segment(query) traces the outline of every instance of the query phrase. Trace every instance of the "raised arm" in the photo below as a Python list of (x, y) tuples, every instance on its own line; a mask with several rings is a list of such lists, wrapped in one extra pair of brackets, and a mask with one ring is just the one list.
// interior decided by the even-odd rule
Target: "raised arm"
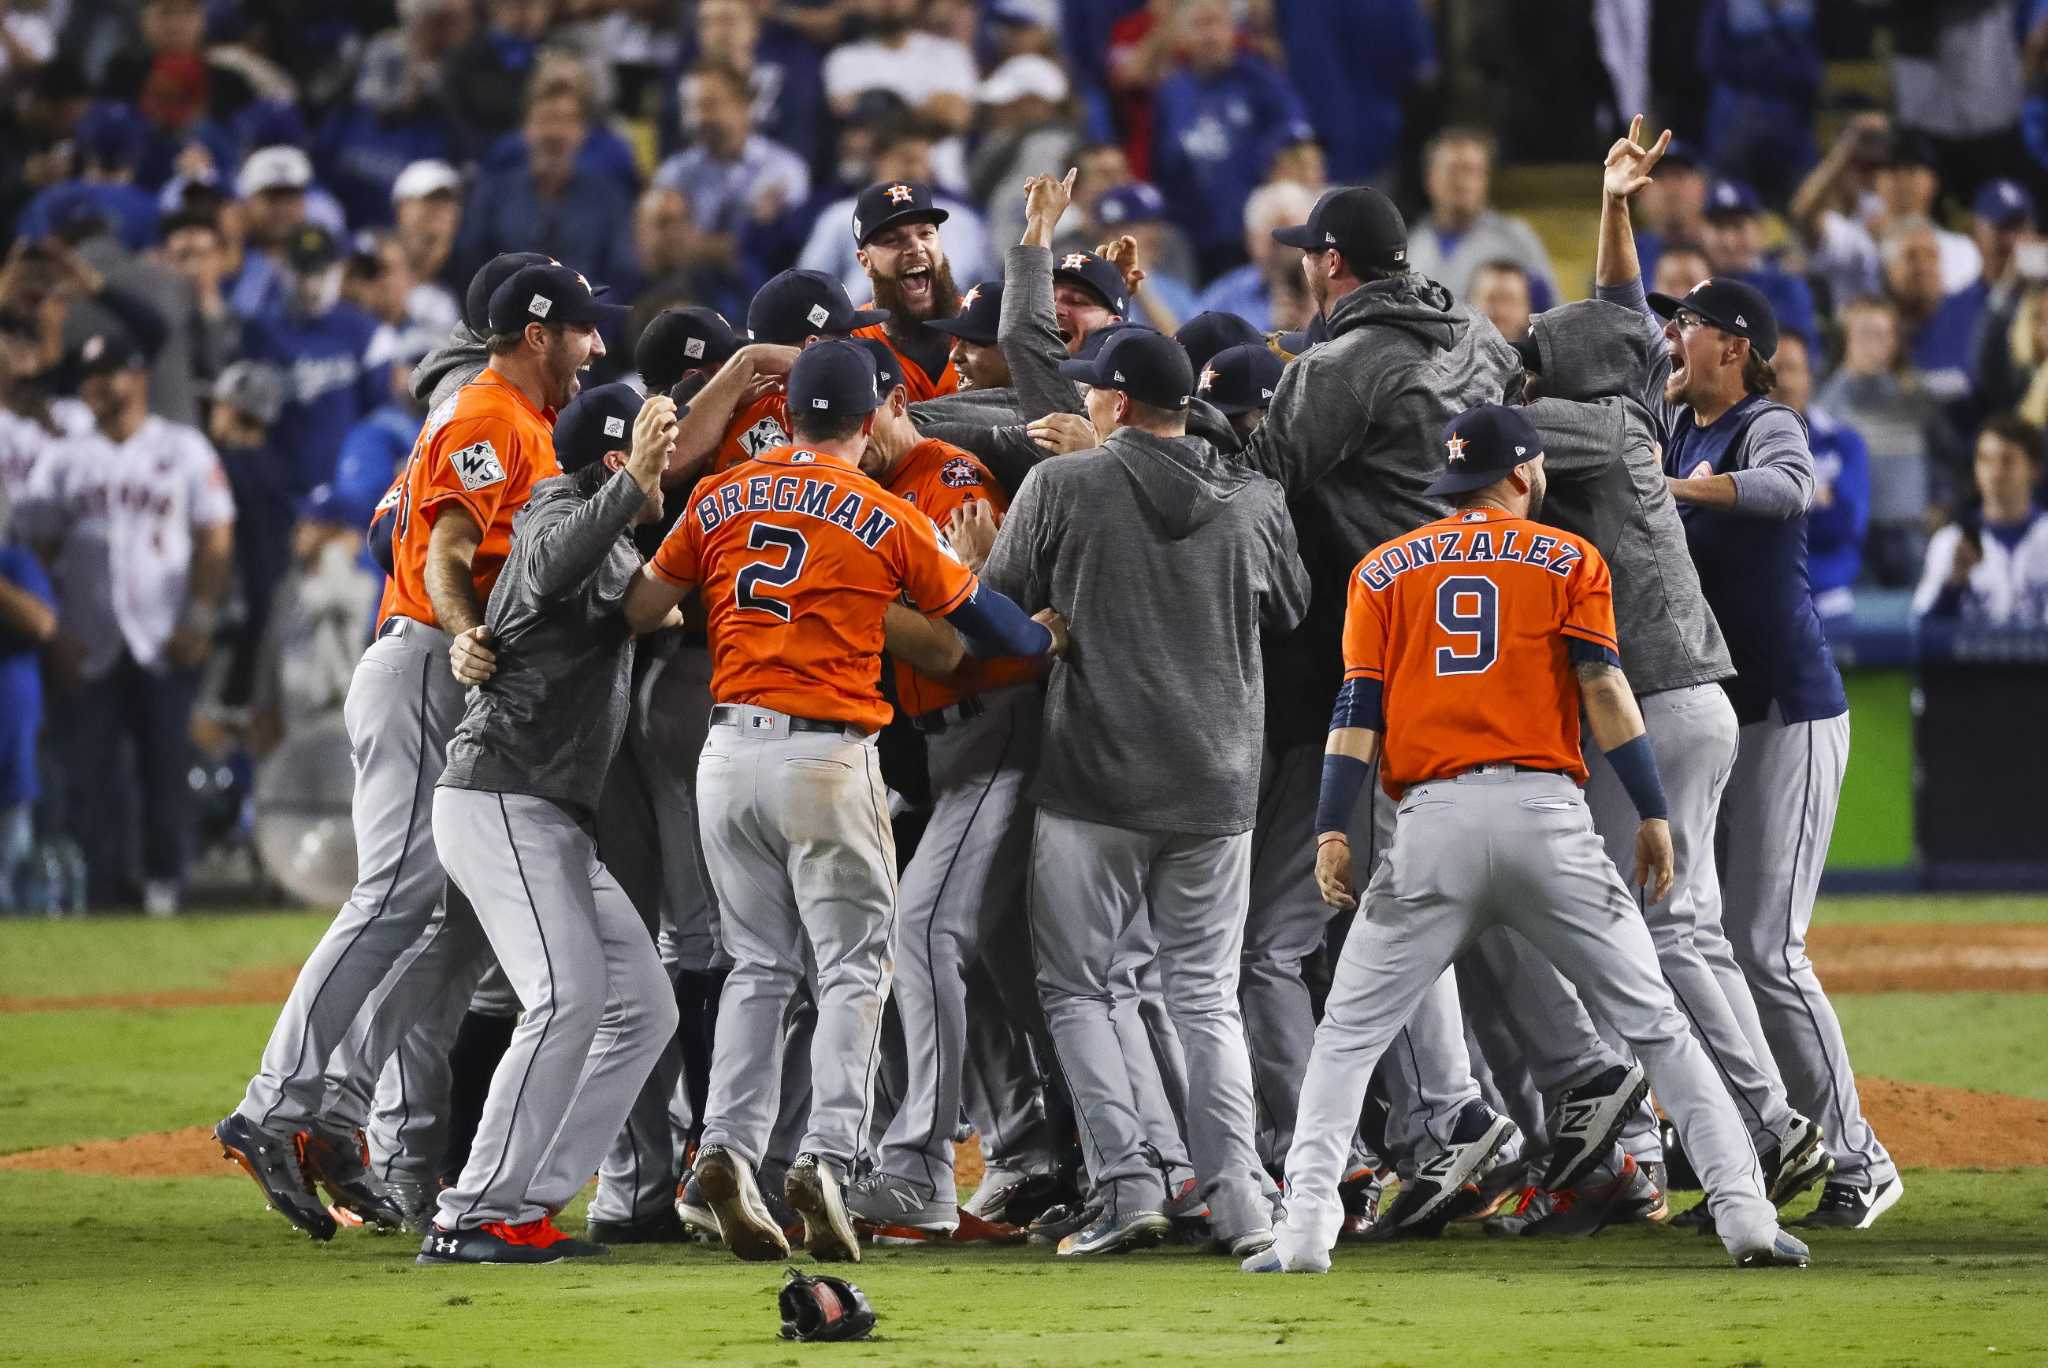
[(1641, 270), (1634, 237), (1629, 201), (1652, 181), (1651, 173), (1670, 144), (1671, 134), (1668, 129), (1647, 149), (1640, 144), (1644, 116), (1635, 116), (1628, 135), (1612, 144), (1604, 162), (1602, 206), (1596, 260), (1595, 278), (1597, 287), (1621, 286), (1640, 279)]
[(1027, 422), (1050, 413), (1083, 413), (1076, 384), (1058, 373), (1058, 364), (1067, 357), (1054, 312), (1051, 245), (1056, 228), (1071, 200), (1074, 169), (1063, 180), (1048, 176), (1032, 176), (1026, 184), (1026, 230), (1018, 246), (1011, 248), (1005, 258), (1004, 290), (998, 328), (998, 344), (1009, 367), (1020, 411)]
[(756, 343), (738, 350), (690, 402), (689, 411), (680, 421), (664, 482), (675, 483), (694, 475), (715, 452), (735, 412), (747, 401), (757, 388), (787, 374), (796, 354), (796, 348)]

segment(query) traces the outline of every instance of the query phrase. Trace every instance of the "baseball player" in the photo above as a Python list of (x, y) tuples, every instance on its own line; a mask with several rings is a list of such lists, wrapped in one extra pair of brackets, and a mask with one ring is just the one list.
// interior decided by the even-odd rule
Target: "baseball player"
[(997, 341), (1004, 281), (997, 279), (974, 284), (961, 297), (957, 312), (951, 317), (931, 320), (924, 326), (951, 338), (950, 362), (958, 377), (955, 393), (1006, 390), (1011, 386), (1010, 370)]
[[(1207, 444), (1184, 435), (1195, 376), (1173, 339), (1135, 327), (1113, 336), (1093, 361), (1063, 362), (1062, 373), (1087, 387), (1089, 417), (1108, 438), (1102, 449), (1044, 461), (1025, 482), (985, 568), (991, 582), (1076, 624), (1092, 647), (1053, 677), (1045, 712), (1030, 895), (1042, 998), (1081, 1127), (1099, 1208), (1093, 1221), (1059, 1241), (1062, 1256), (1094, 1255), (1138, 1247), (1164, 1236), (1166, 1190), (1144, 1154), (1147, 1141), (1110, 1013), (1112, 978), (1125, 934), (1144, 907), (1156, 936), (1168, 1010), (1187, 1058), (1190, 1147), (1216, 1243), (1241, 1255), (1270, 1240), (1269, 1182), (1254, 1153), (1251, 1081), (1235, 988), (1246, 901), (1262, 689), (1259, 635), (1292, 629), (1306, 605), (1307, 582), (1277, 488), (1225, 463)], [(1141, 605), (1130, 586), (1152, 587)]]
[(892, 959), (895, 915), (895, 854), (872, 736), (889, 715), (877, 686), (885, 607), (900, 593), (961, 629), (978, 654), (1041, 656), (1057, 647), (1053, 631), (978, 585), (925, 515), (858, 472), (880, 399), (872, 357), (858, 344), (831, 340), (806, 349), (790, 368), (787, 395), (797, 445), (772, 449), (697, 487), (687, 510), (627, 597), (628, 620), (637, 630), (653, 626), (691, 587), (702, 585), (714, 654), (712, 725), (699, 766), (699, 821), (721, 909), (720, 932), (734, 967), (723, 988), (704, 1135), (694, 1173), (728, 1248), (744, 1259), (782, 1258), (787, 1242), (761, 1202), (752, 1170), (764, 1154), (779, 1089), (776, 1057), (786, 1007), (809, 967), (818, 1012), (811, 1057), (812, 1103), (808, 1129), (785, 1183), (785, 1197), (804, 1222), (807, 1246), (819, 1258), (857, 1260), (860, 1253), (840, 1191), (863, 1138)]
[(1332, 906), (1353, 906), (1350, 815), (1385, 734), (1380, 783), (1400, 804), (1392, 851), (1378, 864), (1347, 938), (1312, 1053), (1287, 1166), (1287, 1216), (1271, 1249), (1244, 1262), (1245, 1271), (1325, 1272), (1343, 1213), (1336, 1189), (1371, 1072), (1404, 1019), (1481, 928), (1507, 924), (1534, 941), (1636, 1048), (1699, 1164), (1724, 1242), (1740, 1267), (1807, 1264), (1807, 1248), (1780, 1230), (1739, 1117), (1659, 976), (1653, 947), (1630, 892), (1607, 857), (1581, 797), (1580, 709), (1643, 819), (1635, 842), (1633, 880), (1660, 901), (1672, 883), (1672, 854), (1657, 766), (1618, 661), (1606, 562), (1586, 541), (1531, 521), (1545, 494), (1540, 438), (1518, 412), (1490, 403), (1458, 416), (1442, 432), (1448, 464), (1428, 492), (1459, 499), (1456, 511), (1377, 548), (1355, 570), (1344, 626), (1345, 681), (1333, 714), (1315, 825), (1318, 882)]
[(953, 337), (929, 325), (957, 314), (962, 300), (949, 268), (939, 230), (949, 213), (934, 202), (931, 186), (913, 181), (879, 183), (865, 188), (857, 198), (851, 222), (858, 260), (869, 280), (875, 305), (887, 312), (888, 319), (861, 329), (855, 335), (878, 339), (898, 355), (906, 389), (913, 400), (927, 400), (955, 392), (961, 379), (951, 359)]
[(1710, 277), (1680, 299), (1643, 293), (1628, 207), (1669, 143), (1668, 131), (1649, 149), (1640, 145), (1640, 119), (1609, 153), (1596, 271), (1600, 296), (1662, 319), (1668, 351), (1652, 368), (1645, 403), (1662, 425), (1665, 471), (1708, 602), (1726, 637), (1737, 676), (1727, 687), (1741, 730), (1725, 800), (1726, 846), (1722, 885), (1724, 924), (1757, 1009), (1752, 1045), (1758, 1059), (1774, 1058), (1792, 1105), (1819, 1121), (1836, 1168), (1808, 1225), (1866, 1228), (1898, 1201), (1904, 1189), (1895, 1164), (1863, 1115), (1841, 1026), (1804, 949), (1850, 744), (1846, 696), (1811, 597), (1804, 515), (1812, 499), (1813, 467), (1803, 422), (1795, 411), (1769, 400), (1778, 321), (1763, 296), (1741, 281)]
[[(673, 1037), (678, 1012), (651, 935), (624, 891), (599, 858), (590, 826), (626, 721), (634, 647), (621, 622), (624, 598), (643, 562), (629, 530), (661, 517), (661, 486), (676, 425), (672, 401), (615, 385), (593, 390), (565, 413), (555, 448), (563, 475), (540, 482), (517, 516), (508, 556), (489, 600), (490, 674), (472, 691), (432, 800), (435, 844), (450, 878), (462, 889), (525, 1011), (495, 1074), (467, 1163), (456, 1183), (443, 1191), (419, 1263), (534, 1263), (606, 1252), (562, 1233), (551, 1219), (581, 1188), (618, 1132), (656, 1057)], [(464, 659), (467, 635), (450, 660), (457, 677), (474, 678)]]
[(646, 324), (635, 344), (633, 358), (644, 394), (670, 394), (683, 380), (694, 379), (696, 383), (689, 392), (693, 395), (739, 348), (739, 341), (729, 323), (717, 310), (702, 306), (665, 308)]
[[(356, 772), (353, 812), (359, 863), (358, 887), (302, 968), (242, 1102), (214, 1131), (227, 1157), (243, 1165), (276, 1208), (318, 1240), (332, 1238), (336, 1223), (312, 1192), (311, 1179), (321, 1180), (339, 1205), (384, 1225), (405, 1220), (365, 1166), (361, 1144), (324, 1118), (334, 1098), (323, 1075), (358, 1012), (378, 992), (364, 1057), (345, 1070), (372, 1077), (403, 1034), (454, 987), (472, 986), (484, 939), (472, 916), (459, 908), (435, 922), (445, 880), (433, 843), (430, 792), (464, 701), (446, 660), (455, 635), (474, 632), (509, 550), (512, 519), (538, 481), (559, 473), (552, 446), (553, 415), (578, 392), (577, 374), (604, 349), (597, 325), (622, 311), (598, 301), (584, 278), (566, 266), (521, 267), (501, 284), (489, 303), (491, 365), (427, 418), (392, 515), (394, 568), (379, 609), (380, 632), (359, 663), (345, 708)], [(410, 951), (404, 972), (380, 990), (387, 974)]]

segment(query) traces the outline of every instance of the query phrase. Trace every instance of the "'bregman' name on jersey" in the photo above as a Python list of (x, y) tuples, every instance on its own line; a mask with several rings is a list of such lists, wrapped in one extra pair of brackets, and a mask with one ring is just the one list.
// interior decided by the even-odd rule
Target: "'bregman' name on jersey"
[(1522, 545), (1522, 528), (1509, 528), (1499, 531), (1483, 528), (1474, 533), (1463, 530), (1424, 532), (1388, 546), (1359, 565), (1359, 578), (1375, 591), (1384, 590), (1407, 570), (1441, 562), (1519, 562), (1538, 566), (1561, 578), (1568, 577), (1583, 558), (1581, 551), (1548, 535), (1533, 535)]
[(839, 525), (872, 550), (896, 525), (895, 517), (878, 506), (870, 508), (860, 492), (841, 489), (830, 481), (814, 477), (756, 475), (746, 479), (729, 481), (696, 502), (694, 510), (703, 532), (707, 535), (729, 518), (751, 511), (793, 512)]

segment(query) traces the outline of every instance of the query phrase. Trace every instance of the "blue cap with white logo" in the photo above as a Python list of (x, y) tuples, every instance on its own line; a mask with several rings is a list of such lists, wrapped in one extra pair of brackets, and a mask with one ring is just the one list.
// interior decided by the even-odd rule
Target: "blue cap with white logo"
[(1518, 410), (1498, 404), (1484, 404), (1457, 415), (1441, 430), (1447, 465), (1445, 472), (1427, 488), (1430, 495), (1450, 495), (1482, 489), (1501, 480), (1515, 467), (1542, 454), (1541, 440), (1532, 425)]

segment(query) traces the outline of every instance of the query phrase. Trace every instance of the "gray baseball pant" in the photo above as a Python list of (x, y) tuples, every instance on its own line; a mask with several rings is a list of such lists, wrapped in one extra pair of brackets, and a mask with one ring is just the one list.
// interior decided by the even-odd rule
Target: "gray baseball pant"
[[(237, 1112), (256, 1125), (290, 1131), (322, 1118), (332, 1093), (328, 1065), (373, 996), (409, 950), (444, 958), (472, 955), (483, 943), (470, 915), (436, 918), (447, 885), (432, 833), (431, 796), (444, 764), (443, 748), (464, 710), (464, 692), (448, 669), (449, 634), (408, 619), (394, 618), (366, 650), (352, 677), (344, 711), (355, 771), (352, 816), (358, 851), (357, 886), (300, 970)], [(379, 1037), (382, 1053), (342, 1062), (337, 1073), (363, 1075), (350, 1114), (329, 1119), (360, 1126), (368, 1119), (372, 1081), (403, 1029)], [(427, 1014), (437, 993), (406, 991), (385, 1010), (407, 1027)]]
[[(1184, 1124), (1188, 1090), (1185, 1056), (1164, 1003), (1157, 968), (1159, 949), (1146, 909), (1142, 904), (1117, 947), (1110, 981), (1111, 1015), (1140, 1122), (1153, 1149), (1157, 1151), (1156, 1167), (1170, 1192), (1195, 1174)], [(1090, 1164), (1091, 1186), (1096, 1171)]]
[(902, 1098), (874, 1157), (877, 1170), (927, 1189), (939, 1202), (955, 1201), (953, 1139), (960, 1113), (969, 1034), (967, 972), (979, 959), (992, 927), (1020, 911), (1030, 852), (1032, 809), (1022, 796), (1037, 755), (1041, 694), (1032, 684), (982, 694), (980, 712), (926, 738), (934, 807), (898, 891), (897, 969), (891, 990), (903, 1037), (905, 1074)]
[(525, 1011), (494, 1077), (469, 1160), (456, 1184), (441, 1193), (436, 1224), (443, 1229), (467, 1228), (494, 1221), (518, 1225), (560, 1211), (592, 1176), (678, 1021), (674, 997), (644, 921), (597, 855), (595, 843), (574, 816), (552, 801), (530, 796), (441, 787), (434, 796), (434, 823), (450, 876), (466, 894)]
[(1806, 952), (1806, 937), (1831, 836), (1849, 750), (1850, 716), (1786, 724), (1773, 703), (1765, 721), (1744, 725), (1722, 815), (1728, 831), (1721, 904), (1729, 941), (1754, 1001), (1762, 1038), (1751, 1042), (1758, 1059), (1774, 1057), (1792, 1105), (1820, 1123), (1839, 1179), (1864, 1187), (1895, 1178), (1897, 1167), (1864, 1116), (1841, 1026)]
[(1416, 785), (1403, 796), (1392, 856), (1375, 870), (1345, 945), (1309, 1063), (1288, 1166), (1288, 1225), (1306, 1245), (1331, 1248), (1344, 1219), (1338, 1188), (1370, 1076), (1402, 1022), (1479, 930), (1510, 924), (1523, 932), (1629, 1040), (1678, 1126), (1708, 1191), (1718, 1231), (1731, 1252), (1771, 1238), (1777, 1213), (1764, 1197), (1757, 1159), (1735, 1108), (1662, 982), (1647, 927), (1605, 852), (1578, 789), (1567, 777), (1488, 767), (1451, 779)]
[(1036, 823), (1030, 903), (1040, 989), (1061, 1066), (1069, 1085), (1098, 1195), (1117, 1213), (1162, 1209), (1166, 1193), (1160, 1175), (1145, 1158), (1146, 1135), (1112, 1013), (1119, 949), (1142, 907), (1149, 912), (1173, 1023), (1189, 1065), (1189, 1146), (1216, 1237), (1227, 1240), (1271, 1225), (1263, 1172), (1255, 1152), (1251, 1074), (1236, 991), (1249, 884), (1250, 831), (1226, 836), (1178, 835), (1114, 827), (1040, 809)]
[(873, 739), (849, 727), (828, 732), (791, 730), (789, 716), (763, 708), (740, 707), (738, 723), (713, 724), (699, 758), (699, 821), (721, 913), (721, 937), (734, 966), (721, 996), (703, 1145), (724, 1145), (757, 1165), (767, 1150), (781, 1090), (772, 1052), (780, 1048), (786, 1010), (812, 960), (818, 1015), (810, 1056), (811, 1107), (800, 1151), (814, 1153), (843, 1175), (857, 1156), (868, 1125), (884, 1001), (889, 994), (896, 924), (894, 843)]
[[(464, 1017), (471, 1013), (516, 1018), (520, 1005), (493, 958), (486, 953), (483, 975), (466, 1002), (453, 991), (437, 1001), (431, 1012), (402, 1037), (378, 1076), (365, 1133), (374, 1168), (383, 1180), (433, 1185), (448, 1147), (452, 1079), (450, 1055)], [(360, 1015), (343, 1049), (352, 1062), (367, 1048), (368, 1016)], [(335, 1109), (341, 1115), (360, 1103), (360, 1083), (342, 1083), (343, 1094), (352, 1100)]]

